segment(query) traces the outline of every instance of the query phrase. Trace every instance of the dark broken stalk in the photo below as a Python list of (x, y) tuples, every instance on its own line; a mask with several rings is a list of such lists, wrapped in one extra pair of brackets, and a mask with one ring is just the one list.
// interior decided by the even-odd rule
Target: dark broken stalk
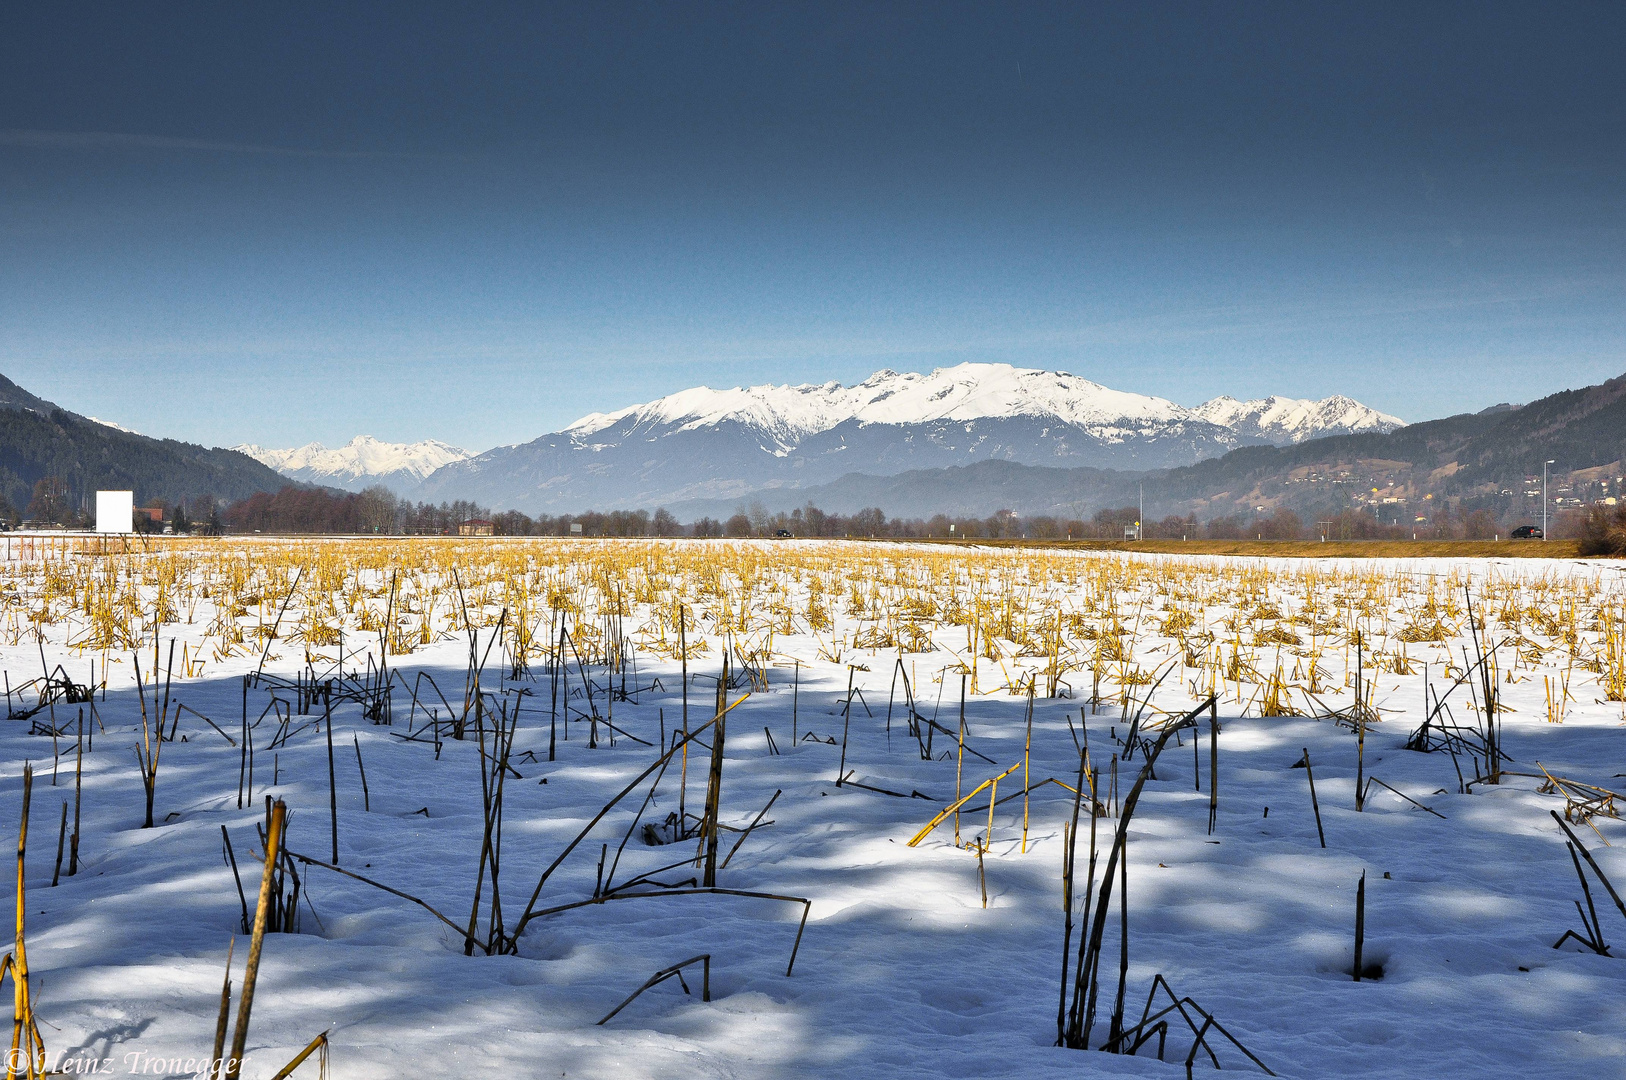
[(57, 783), (60, 756), (59, 739), (59, 732), (54, 715), (54, 699), (50, 705), (50, 724), (53, 752), (53, 764), (51, 786), (55, 787)]
[[(955, 803), (960, 803), (962, 796), (963, 758), (965, 749), (966, 719), (965, 711), (967, 675), (963, 673), (961, 678), (957, 742)], [(957, 849), (961, 846), (960, 823), (960, 813), (956, 810), (954, 820), (954, 843)]]
[(245, 790), (246, 800), (245, 805), (252, 806), (254, 795), (254, 773), (255, 751), (253, 740), (253, 725), (247, 728), (246, 734), (247, 768), (247, 785)]
[(1057, 1019), (1057, 1046), (1065, 1045), (1066, 1023), (1065, 1019), (1073, 924), (1073, 883), (1079, 810), (1082, 799), (1087, 762), (1087, 752), (1080, 747), (1080, 762), (1070, 825), (1065, 832), (1063, 850), (1063, 876), (1064, 938), (1062, 951), (1063, 965), (1061, 975)]
[(1111, 891), (1126, 849), (1128, 827), (1142, 791), (1168, 739), (1178, 730), (1196, 726), (1196, 718), (1205, 710), (1211, 714), (1211, 731), (1217, 732), (1217, 697), (1211, 696), (1208, 700), (1178, 719), (1165, 722), (1156, 742), (1145, 745), (1144, 763), (1136, 780), (1123, 800), (1112, 846), (1109, 851), (1099, 895), (1094, 906), (1093, 918), (1081, 943), (1080, 964), (1074, 981), (1075, 993), (1065, 1042), (1068, 1047), (1086, 1049), (1093, 1024), (1099, 990), (1098, 972)]
[(331, 699), (327, 699), (324, 706), (324, 724), (330, 785), (330, 812), (332, 859), (333, 864), (339, 864), (338, 816), (337, 812), (336, 779), (332, 733)]
[[(576, 658), (578, 669), (587, 703), (590, 723), (588, 749), (597, 748), (597, 725), (599, 718), (592, 692), (592, 682), (587, 676), (587, 664), (574, 640), (567, 632), (563, 632), (563, 639), (570, 647)], [(568, 718), (569, 708), (567, 699), (566, 706), (566, 734), (568, 742)]]
[(1109, 1042), (1116, 1044), (1122, 1036), (1129, 957), (1129, 935), (1127, 889), (1127, 860), (1128, 834), (1126, 829), (1121, 836), (1122, 853), (1119, 862), (1120, 896), (1119, 903), (1120, 925), (1120, 955), (1119, 976), (1114, 1008), (1109, 1027)]
[(82, 782), (82, 767), (84, 743), (84, 713), (81, 707), (79, 714), (79, 728), (76, 744), (74, 813), (73, 830), (70, 839), (69, 866), (68, 876), (72, 877), (77, 874), (80, 833)]
[(920, 714), (913, 693), (912, 681), (906, 671), (903, 678), (909, 717), (911, 734), (916, 738), (918, 751), (922, 761), (932, 761), (933, 740), (935, 731), (940, 729), (948, 733), (946, 729), (941, 729), (934, 719), (926, 718)]
[(288, 850), (287, 857), (310, 866), (317, 866), (349, 877), (416, 904), (429, 912), (461, 937), (465, 936), (465, 930), (442, 913), (421, 899), (344, 868)]
[(671, 888), (657, 892), (626, 893), (619, 892), (559, 905), (530, 913), (529, 917), (539, 918), (618, 900), (623, 900), (698, 895), (734, 896), (803, 904), (803, 912), (787, 965), (786, 977), (791, 976), (811, 906), (811, 900), (807, 898), (762, 892), (715, 887)]
[(603, 1026), (646, 990), (671, 977), (677, 977), (685, 992), (689, 993), (687, 985), (682, 978), (681, 969), (696, 963), (702, 963), (702, 1001), (708, 1003), (711, 999), (709, 983), (710, 954), (700, 954), (658, 971), (598, 1022), (596, 1026)]
[(487, 939), (484, 949), (489, 955), (501, 939), (501, 907), (499, 881), (502, 807), (502, 796), (509, 767), (508, 758), (512, 743), (512, 733), (517, 727), (517, 711), (510, 724), (505, 704), (500, 708), (489, 754), (486, 748), (486, 733), (481, 719), (477, 732), (480, 754), (484, 819), (481, 862), (466, 944), (466, 954), (471, 954), (477, 926), (481, 888), (484, 876), (489, 872), (491, 891)]
[[(179, 716), (178, 710), (170, 726), (170, 730), (166, 740), (164, 734), (165, 723), (169, 721), (169, 712), (173, 670), (175, 640), (172, 637), (165, 673), (165, 680), (163, 701), (158, 723), (159, 736), (161, 741), (173, 741), (175, 737), (175, 730), (178, 726)], [(157, 697), (155, 685), (155, 704)]]
[[(1154, 1036), (1158, 1039), (1159, 1057), (1161, 1061), (1169, 1023), (1164, 1017), (1178, 1013), (1193, 1035), (1193, 1042), (1185, 1060), (1188, 1080), (1193, 1075), (1192, 1070), (1199, 1050), (1204, 1051), (1215, 1069), (1221, 1068), (1218, 1059), (1207, 1040), (1210, 1031), (1217, 1032), (1269, 1077), (1277, 1075), (1228, 1031), (1215, 1017), (1191, 998), (1178, 996), (1161, 973), (1154, 977), (1140, 1023), (1125, 1031), (1116, 1049), (1120, 1052), (1131, 1055)], [(1157, 993), (1161, 988), (1170, 1002), (1155, 1013), (1151, 1012)], [(1194, 1021), (1193, 1013), (1203, 1018), (1200, 1026)], [(1115, 1044), (1107, 1043), (1102, 1049), (1112, 1050)]]
[[(900, 655), (895, 662), (892, 674), (892, 678), (889, 688), (888, 704), (884, 730), (890, 736), (890, 724), (894, 703), (897, 680), (899, 674), (902, 669), (902, 660)], [(912, 717), (910, 727), (913, 728)]]
[(229, 1022), (229, 1014), (231, 995), (231, 963), (234, 952), (235, 934), (230, 940), (217, 1020), (217, 1024), (212, 1054), (204, 1080), (211, 1080), (218, 1075), (223, 1065), (222, 1059)]
[(519, 701), (516, 700), (512, 718), (508, 718), (505, 705), (500, 711), (498, 739), (500, 753), (496, 755), (497, 780), (495, 786), (493, 815), (494, 819), (490, 872), (492, 888), (488, 919), (487, 954), (493, 952), (503, 940), (501, 898), (499, 878), (501, 866), (503, 812), (506, 780), (512, 769), (509, 763), (519, 721)]
[(1555, 811), (1550, 811), (1551, 815), (1560, 826), (1583, 858), (1592, 869), (1625, 919), (1626, 917), (1626, 905), (1589, 851), (1559, 814)]
[(462, 741), (470, 700), (470, 680), (474, 679), (472, 687), (473, 693), (477, 696), (479, 690), (477, 676), (476, 660), (478, 644), (478, 636), (468, 616), (465, 596), (457, 570), (454, 565), (452, 572), (455, 587), (458, 595), (459, 607), (469, 639), (469, 657), (466, 674), (465, 701), (462, 715), (454, 722), (453, 735), (456, 740)]
[(244, 787), (247, 770), (249, 735), (249, 726), (246, 718), (249, 677), (244, 675), (242, 683), (242, 712), (241, 729), (243, 740), (240, 750), (240, 767), (239, 784), (237, 796), (237, 809), (242, 809), (244, 805)]
[(1478, 670), (1484, 697), (1483, 704), (1484, 730), (1482, 741), (1485, 749), (1486, 764), (1483, 776), (1486, 783), (1500, 784), (1500, 763), (1501, 757), (1496, 720), (1496, 691), (1490, 665), (1494, 660), (1495, 645), (1488, 654), (1483, 649), (1473, 613), (1470, 591), (1465, 583), (1464, 588), (1466, 608), (1472, 641), (1478, 660), (1468, 671)]
[(718, 722), (715, 717), (685, 735), (681, 742), (661, 755), (657, 760), (601, 807), (599, 811), (560, 852), (542, 873), (530, 899), (513, 932), (507, 936), (503, 950), (511, 953), (516, 949), (519, 938), (530, 921), (539, 916), (536, 906), (547, 881), (553, 873), (609, 812), (624, 798), (639, 786), (674, 756), (685, 751), (688, 745)]
[(561, 625), (556, 651), (552, 648), (550, 623), (550, 726), (548, 760), (553, 762), (556, 758), (559, 682), (558, 667), (563, 655), (563, 630)]
[(296, 591), (304, 567), (300, 566), (296, 571), (294, 579), (279, 611), (270, 633), (267, 638), (260, 660), (253, 678), (257, 686), (272, 644), (276, 638), (281, 620)]
[(663, 762), (644, 800), (624, 834), (615, 857), (610, 866), (608, 875), (605, 880), (604, 891), (609, 891), (621, 856), (629, 840), (654, 797), (670, 761), (669, 756)]
[(1361, 635), (1357, 631), (1357, 660), (1355, 676), (1355, 702), (1354, 719), (1357, 737), (1357, 775), (1355, 795), (1355, 809), (1359, 812), (1364, 811), (1364, 742), (1365, 726), (1364, 703), (1361, 686), (1363, 661), (1363, 643)]
[(1599, 955), (1611, 955), (1602, 932), (1590, 888), (1576, 852), (1574, 843), (1566, 840), (1566, 847), (1570, 855), (1586, 901), (1586, 907), (1582, 908), (1579, 901), (1574, 902), (1586, 932), (1585, 936), (1568, 929), (1553, 945), (1554, 950), (1560, 948), (1567, 939), (1574, 938)]
[[(682, 720), (683, 734), (678, 797), (677, 839), (687, 839), (687, 820), (686, 810), (688, 743), (690, 735), (688, 719), (688, 680), (685, 651), (682, 675)], [(685, 650), (683, 631), (683, 609), (680, 604), (680, 652)], [(680, 745), (676, 731), (673, 732), (673, 745), (674, 750)]]
[(845, 774), (845, 761), (850, 723), (850, 708), (852, 697), (854, 674), (854, 667), (849, 663), (849, 680), (847, 694), (843, 712), (843, 734), (840, 754), (835, 782), (835, 786), (841, 787)]
[(1303, 751), (1302, 763), (1306, 771), (1320, 846), (1325, 850), (1326, 844), (1313, 778), (1313, 771), (1308, 753), (1307, 746)]
[(764, 807), (747, 827), (742, 832), (723, 861), (719, 869), (725, 869), (733, 856), (740, 848), (751, 833), (758, 825), (782, 792), (779, 788)]
[[(1029, 767), (1032, 738), (1032, 728), (1036, 689), (1036, 676), (1030, 676), (1026, 712), (1026, 728), (1023, 765), (1023, 825), (1021, 849), (1022, 853), (1026, 853), (1029, 820), (1031, 781)], [(930, 759), (928, 751), (926, 759)]]
[(370, 798), (363, 760), (359, 746), (359, 737), (353, 732), (353, 742), (358, 764), (358, 769), (364, 796), (364, 810), (370, 813)]
[(67, 830), (68, 804), (65, 798), (62, 804), (61, 819), (59, 829), (59, 838), (51, 887), (57, 887), (60, 877)]
[(706, 824), (703, 887), (716, 887), (716, 878), (721, 789), (724, 755), (726, 714), (726, 698), (729, 670), (728, 655), (724, 653), (722, 675), (718, 685), (716, 713), (712, 742), (712, 755), (705, 812)]
[(232, 844), (225, 825), (221, 825), (224, 850), (232, 870), (239, 895), (242, 912), (242, 926), (245, 933), (249, 932), (250, 926), (248, 907)]
[(1356, 983), (1362, 981), (1363, 954), (1365, 931), (1365, 898), (1366, 876), (1364, 870), (1357, 885), (1354, 944), (1353, 979)]
[(1200, 756), (1200, 740), (1195, 730), (1193, 736), (1194, 778), (1194, 791), (1200, 793), (1201, 789), (1200, 782), (1200, 769), (1201, 765)]
[(1370, 788), (1373, 784), (1377, 784), (1416, 807), (1444, 820), (1444, 815), (1421, 803), (1373, 775), (1367, 778), (1363, 795), (1363, 800), (1369, 796)]
[[(142, 714), (142, 744), (136, 748), (145, 796), (145, 816), (143, 828), (152, 828), (154, 824), (154, 805), (156, 780), (163, 741), (163, 717), (159, 718), (156, 732), (152, 728), (152, 723), (146, 704), (137, 652), (132, 655)], [(155, 699), (154, 708), (159, 703)]]
[(472, 956), (487, 865), (491, 854), (492, 833), (493, 829), (491, 795), (492, 778), (488, 774), (486, 762), (486, 750), (482, 699), (477, 696), (475, 707), (476, 731), (479, 756), (483, 809), (483, 832), (478, 862), (476, 882), (465, 940), (465, 956)]
[(1211, 696), (1207, 705), (1210, 715), (1210, 791), (1208, 823), (1208, 834), (1212, 835), (1215, 830), (1217, 822), (1218, 792), (1217, 767), (1218, 757), (1217, 738), (1219, 731), (1219, 723), (1217, 713), (1217, 698)]

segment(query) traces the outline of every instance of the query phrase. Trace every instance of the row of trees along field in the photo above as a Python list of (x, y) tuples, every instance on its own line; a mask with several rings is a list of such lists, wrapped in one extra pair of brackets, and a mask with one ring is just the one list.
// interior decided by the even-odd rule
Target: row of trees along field
[[(141, 531), (280, 533), (408, 535), (456, 535), (472, 522), (489, 522), (492, 533), (511, 536), (710, 537), (933, 537), (1061, 539), (1121, 539), (1139, 517), (1136, 507), (1100, 509), (1086, 519), (1048, 515), (1026, 516), (1003, 509), (987, 517), (936, 515), (930, 518), (893, 518), (877, 507), (846, 515), (826, 512), (811, 504), (786, 512), (768, 512), (758, 502), (743, 506), (724, 520), (704, 516), (685, 525), (667, 509), (594, 511), (556, 516), (499, 512), (466, 500), (436, 504), (400, 499), (381, 485), (356, 493), (289, 485), (276, 492), (261, 492), (228, 504), (209, 496), (169, 502), (154, 499), (134, 524)], [(1142, 531), (1147, 539), (1297, 540), (1412, 539), (1489, 539), (1507, 534), (1520, 521), (1504, 520), (1488, 509), (1456, 506), (1442, 500), (1430, 521), (1399, 524), (1383, 523), (1364, 511), (1349, 508), (1311, 522), (1286, 509), (1248, 515), (1231, 514), (1200, 521), (1192, 514), (1146, 521)], [(14, 526), (24, 521), (83, 528), (94, 526), (93, 513), (73, 498), (66, 484), (54, 476), (37, 481), (24, 511), (0, 494), (0, 522)], [(1549, 534), (1556, 538), (1582, 537), (1588, 530), (1586, 511), (1566, 510), (1549, 516)], [(1602, 522), (1615, 510), (1601, 506), (1594, 513)]]
[[(1139, 515), (1135, 507), (1100, 509), (1086, 519), (1046, 515), (1024, 516), (1005, 509), (986, 517), (937, 515), (930, 518), (892, 518), (876, 507), (847, 515), (825, 512), (812, 504), (786, 512), (769, 512), (758, 503), (748, 504), (724, 520), (704, 516), (686, 525), (667, 509), (595, 511), (555, 516), (508, 511), (497, 513), (468, 500), (435, 504), (400, 499), (381, 486), (353, 493), (289, 486), (275, 493), (260, 493), (231, 504), (222, 515), (225, 529), (235, 532), (294, 533), (362, 533), (388, 535), (455, 535), (470, 522), (489, 522), (496, 536), (656, 536), (739, 537), (791, 535), (797, 537), (940, 537), (1060, 539), (1121, 539)], [(1459, 508), (1443, 503), (1427, 523), (1387, 524), (1360, 510), (1344, 510), (1323, 520), (1307, 521), (1285, 509), (1251, 515), (1227, 515), (1200, 521), (1192, 514), (1145, 522), (1143, 533), (1148, 539), (1236, 539), (1294, 540), (1319, 539), (1486, 539), (1507, 534), (1516, 522), (1501, 521), (1488, 510)], [(1574, 510), (1551, 516), (1550, 531), (1555, 537), (1582, 535), (1585, 515)]]
[[(413, 504), (378, 486), (354, 494), (290, 485), (275, 493), (262, 492), (230, 504), (207, 494), (173, 502), (155, 498), (137, 510), (136, 531), (337, 533), (449, 535), (471, 522), (488, 523), (495, 535), (549, 535), (749, 537), (760, 536), (839, 537), (843, 536), (1074, 539), (1122, 538), (1139, 517), (1136, 507), (1097, 510), (1088, 520), (1047, 515), (1025, 516), (1004, 509), (986, 518), (937, 514), (931, 518), (890, 518), (877, 507), (846, 515), (827, 513), (812, 505), (770, 515), (756, 503), (723, 520), (703, 516), (685, 526), (666, 508), (533, 516), (517, 511), (496, 512), (470, 501)], [(1304, 539), (1493, 539), (1520, 524), (1540, 524), (1530, 513), (1499, 514), (1492, 510), (1442, 502), (1431, 520), (1385, 523), (1359, 509), (1336, 510), (1308, 521), (1286, 508), (1266, 513), (1222, 515), (1201, 521), (1193, 514), (1146, 521), (1142, 532), (1149, 539), (1299, 540)], [(23, 511), (0, 493), (0, 527), (32, 524), (70, 528), (94, 528), (94, 512), (84, 499), (76, 499), (57, 477), (37, 480)], [(1589, 513), (1615, 513), (1601, 502), (1595, 507), (1555, 509), (1547, 520), (1552, 538), (1577, 538), (1584, 533)]]

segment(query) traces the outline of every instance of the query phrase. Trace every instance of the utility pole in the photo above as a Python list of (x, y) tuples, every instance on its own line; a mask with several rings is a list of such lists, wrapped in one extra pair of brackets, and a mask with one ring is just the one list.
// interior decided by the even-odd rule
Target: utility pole
[(1543, 463), (1542, 497), (1542, 540), (1546, 543), (1546, 537), (1548, 521), (1547, 483), (1548, 466), (1552, 465), (1555, 459), (1549, 459)]
[(1144, 539), (1144, 482), (1139, 483), (1139, 506), (1136, 537), (1137, 541)]

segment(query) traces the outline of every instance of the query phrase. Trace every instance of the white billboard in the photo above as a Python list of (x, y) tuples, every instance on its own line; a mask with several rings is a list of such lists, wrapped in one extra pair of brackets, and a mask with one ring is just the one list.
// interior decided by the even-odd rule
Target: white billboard
[(130, 533), (133, 529), (133, 491), (98, 491), (96, 495), (96, 532), (101, 533)]

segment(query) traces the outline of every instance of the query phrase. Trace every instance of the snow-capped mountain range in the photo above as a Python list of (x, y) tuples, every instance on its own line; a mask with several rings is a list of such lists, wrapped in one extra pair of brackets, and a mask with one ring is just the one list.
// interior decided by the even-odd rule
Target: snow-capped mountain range
[(428, 475), (411, 495), (432, 500), (462, 498), (535, 512), (658, 505), (688, 499), (742, 497), (760, 489), (810, 487), (850, 473), (882, 475), (996, 459), (1035, 465), (1143, 470), (1190, 464), (1250, 443), (1284, 445), (1329, 435), (1389, 431), (1404, 423), (1343, 396), (1314, 401), (1275, 397), (1243, 402), (1223, 396), (1192, 409), (1161, 398), (1117, 391), (1069, 373), (1017, 368), (1010, 365), (968, 363), (923, 374), (880, 371), (857, 385), (756, 386), (721, 390), (699, 387), (609, 413), (591, 413), (555, 434), (444, 464)]
[(775, 440), (779, 454), (790, 453), (806, 439), (848, 423), (904, 427), (940, 421), (973, 421), (1019, 417), (1047, 418), (1072, 426), (1127, 433), (1153, 423), (1191, 419), (1192, 412), (1163, 399), (1116, 391), (1063, 372), (1017, 369), (1007, 365), (965, 364), (924, 375), (885, 370), (850, 388), (835, 382), (818, 385), (782, 386), (769, 385), (722, 390), (700, 387), (608, 414), (591, 414), (564, 429), (564, 434), (585, 439), (633, 419), (639, 427), (675, 425), (681, 430), (697, 430), (730, 421), (744, 423)]
[(1398, 418), (1380, 413), (1346, 396), (1336, 395), (1320, 400), (1293, 399), (1273, 395), (1262, 399), (1239, 401), (1228, 396), (1213, 399), (1190, 411), (1199, 418), (1232, 430), (1246, 443), (1293, 444), (1330, 435), (1389, 431), (1405, 425)]
[(380, 483), (399, 494), (407, 494), (429, 475), (445, 465), (470, 458), (469, 452), (442, 442), (429, 440), (408, 444), (382, 442), (362, 434), (341, 447), (330, 449), (318, 442), (292, 449), (268, 449), (252, 444), (242, 444), (230, 448), (255, 459), (284, 475), (293, 479), (358, 491)]

